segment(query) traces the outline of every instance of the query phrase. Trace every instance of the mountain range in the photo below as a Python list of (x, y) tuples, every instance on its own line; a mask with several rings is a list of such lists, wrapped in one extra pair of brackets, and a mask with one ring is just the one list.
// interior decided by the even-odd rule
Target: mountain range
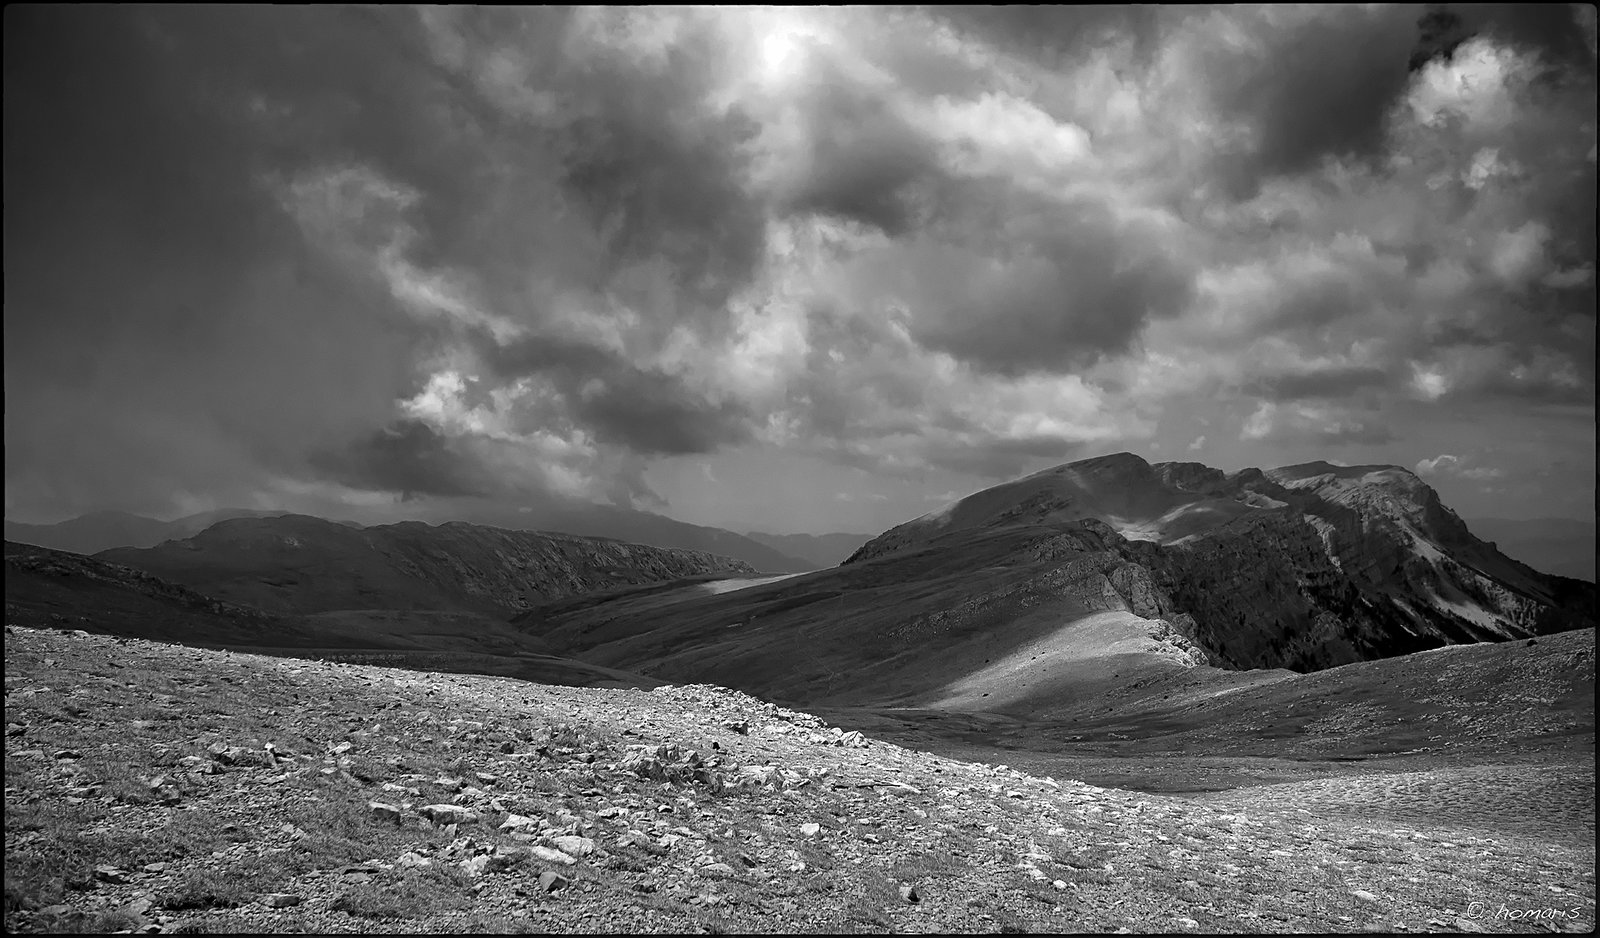
[(242, 509), (221, 509), (187, 516), (168, 522), (120, 511), (96, 511), (55, 524), (27, 524), (5, 520), (4, 525), (4, 540), (84, 554), (120, 547), (149, 547), (170, 539), (190, 537), (221, 521), (246, 517), (275, 517), (288, 512)]
[(1085, 520), (1107, 525), (1128, 540), (1117, 549), (1127, 560), (1140, 562), (1178, 610), (1193, 619), (1191, 637), (1235, 667), (1286, 667), (1309, 670), (1458, 642), (1513, 638), (1589, 625), (1594, 617), (1594, 584), (1540, 573), (1473, 536), (1461, 519), (1417, 475), (1397, 466), (1339, 466), (1317, 462), (1269, 470), (1247, 469), (1230, 474), (1196, 463), (1148, 463), (1134, 454), (1123, 453), (1061, 465), (974, 494), (890, 530), (862, 547), (846, 563), (861, 562), (931, 542), (949, 532), (1000, 526), (1038, 526)]
[[(870, 536), (862, 535), (743, 535), (717, 528), (690, 524), (649, 512), (606, 505), (551, 505), (532, 513), (502, 506), (468, 505), (456, 520), (512, 530), (536, 530), (615, 539), (644, 545), (718, 553), (772, 573), (799, 572), (837, 564)], [(85, 554), (123, 547), (146, 548), (168, 541), (192, 537), (214, 524), (232, 519), (279, 517), (291, 512), (229, 508), (195, 514), (167, 522), (121, 511), (98, 511), (54, 524), (27, 524), (5, 520), (5, 540)], [(341, 520), (337, 523), (359, 529), (357, 522)]]
[[(509, 659), (578, 662), (610, 681), (720, 683), (776, 700), (853, 707), (902, 707), (1037, 715), (1167, 706), (1281, 675), (1393, 657), (1451, 644), (1517, 639), (1594, 625), (1594, 584), (1538, 572), (1476, 537), (1421, 479), (1400, 467), (1315, 464), (1228, 473), (1196, 463), (1157, 463), (1124, 453), (1065, 464), (972, 494), (860, 543), (838, 567), (800, 572), (710, 551), (647, 546), (601, 537), (529, 532), (464, 521), (357, 526), (301, 515), (230, 517), (152, 546), (105, 549), (90, 559), (8, 545), (8, 609), (80, 622), (108, 632), (133, 629), (119, 615), (150, 624), (204, 643), (490, 656), (455, 666), (506, 669)], [(684, 524), (714, 543), (818, 551), (804, 569), (860, 536), (756, 540)], [(587, 513), (620, 523), (641, 512)], [(102, 527), (135, 530), (124, 515)]]
[(459, 522), (436, 525), (408, 522), (357, 529), (301, 514), (268, 518), (239, 518), (217, 523), (193, 537), (146, 548), (120, 548), (97, 553), (94, 558), (134, 568), (226, 600), (277, 613), (314, 613), (356, 609), (372, 609), (469, 612), (505, 616), (541, 601), (618, 586), (705, 575), (753, 575), (757, 572), (746, 563), (706, 552), (651, 547), (602, 538), (508, 530)]
[(820, 535), (793, 534), (785, 535), (776, 535), (757, 532), (746, 532), (745, 537), (763, 544), (787, 555), (806, 561), (818, 569), (835, 566), (844, 561), (863, 545), (875, 535), (846, 533), (832, 533)]

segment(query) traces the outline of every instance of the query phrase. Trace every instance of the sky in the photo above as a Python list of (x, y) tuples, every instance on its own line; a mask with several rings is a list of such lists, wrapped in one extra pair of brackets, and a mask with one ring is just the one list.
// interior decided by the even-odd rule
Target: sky
[(874, 533), (985, 486), (1057, 463), (1120, 451), (1234, 469), (1321, 460), (1413, 468), (1463, 516), (1593, 518), (1595, 483), (1596, 56), (1593, 6), (1501, 6), (549, 8), (7, 6), (4, 15), (4, 420), (6, 517), (39, 523), (110, 508), (165, 518), (221, 507), (283, 508), (367, 520), (448, 517), (456, 505), (600, 501), (739, 531)]

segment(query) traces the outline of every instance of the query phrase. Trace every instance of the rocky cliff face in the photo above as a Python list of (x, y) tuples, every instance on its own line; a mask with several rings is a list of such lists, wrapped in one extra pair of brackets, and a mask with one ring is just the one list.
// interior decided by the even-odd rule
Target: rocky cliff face
[(704, 575), (752, 575), (755, 571), (746, 563), (698, 551), (645, 546), (604, 539), (508, 530), (461, 523), (432, 526), (416, 522), (356, 529), (305, 516), (225, 521), (188, 540), (170, 541), (153, 548), (109, 550), (96, 557), (133, 567), (211, 595), (270, 611), (307, 613), (370, 608), (483, 612), (501, 615), (554, 599), (600, 589)]
[(1134, 614), (1171, 621), (1220, 661), (1239, 667), (1283, 667), (1312, 670), (1455, 643), (1515, 638), (1594, 625), (1594, 585), (1540, 574), (1477, 539), (1429, 486), (1407, 470), (1390, 466), (1338, 467), (1322, 463), (1228, 474), (1197, 463), (1148, 464), (1129, 453), (1064, 465), (985, 491), (894, 529), (863, 546), (847, 563), (855, 563), (923, 545), (947, 531), (978, 527), (1041, 524), (1076, 516), (1127, 566), (1105, 574)]

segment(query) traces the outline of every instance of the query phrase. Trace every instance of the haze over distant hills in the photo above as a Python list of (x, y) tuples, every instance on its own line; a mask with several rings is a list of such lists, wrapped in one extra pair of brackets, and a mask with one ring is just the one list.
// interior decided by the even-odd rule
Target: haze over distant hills
[(122, 511), (97, 511), (55, 524), (39, 525), (4, 521), (5, 540), (85, 554), (118, 547), (149, 547), (166, 540), (192, 536), (220, 521), (246, 517), (274, 517), (288, 512), (231, 508), (199, 513), (166, 522)]
[[(798, 572), (835, 564), (850, 552), (831, 547), (827, 555), (839, 554), (829, 562), (793, 556), (755, 538), (720, 529), (685, 523), (654, 513), (600, 504), (576, 505), (548, 505), (535, 512), (497, 506), (468, 507), (454, 520), (519, 531), (537, 530), (591, 537), (612, 538), (636, 544), (703, 551), (741, 560), (762, 571), (776, 573)], [(290, 513), (282, 510), (220, 509), (165, 522), (116, 510), (96, 512), (56, 524), (36, 525), (5, 521), (5, 540), (86, 554), (122, 547), (147, 548), (168, 540), (192, 537), (218, 522), (238, 518), (278, 517)], [(346, 526), (361, 527), (353, 522), (338, 521)], [(811, 543), (800, 535), (802, 545)]]
[[(553, 654), (659, 679), (718, 682), (785, 699), (845, 704), (1047, 709), (1173, 694), (1200, 675), (1205, 687), (1231, 685), (1243, 669), (1311, 671), (1451, 644), (1522, 637), (1593, 625), (1594, 585), (1536, 572), (1480, 540), (1412, 472), (1392, 466), (1336, 466), (1326, 463), (1227, 473), (1196, 463), (1155, 463), (1124, 453), (1065, 464), (975, 493), (866, 541), (841, 566), (797, 575), (713, 553), (453, 522), (350, 526), (302, 515), (233, 518), (153, 547), (104, 550), (95, 559), (139, 570), (169, 584), (344, 637), (367, 635), (378, 645), (400, 633), (416, 647), (448, 648), (474, 633), (521, 653)], [(747, 537), (661, 520), (654, 530), (747, 545), (774, 557), (782, 554)], [(782, 546), (840, 550), (853, 536), (771, 539)], [(631, 521), (642, 512), (585, 513), (589, 524)]]
[(745, 563), (705, 552), (652, 547), (607, 539), (508, 530), (459, 522), (434, 526), (415, 521), (356, 529), (302, 514), (268, 518), (242, 518), (219, 522), (193, 537), (146, 548), (119, 548), (95, 554), (97, 559), (138, 569), (215, 597), (277, 613), (313, 613), (358, 609), (452, 611), (504, 616), (536, 602), (618, 586), (705, 575), (752, 575), (757, 572)]
[(830, 567), (841, 563), (864, 544), (872, 539), (873, 535), (845, 533), (832, 533), (820, 535), (793, 534), (787, 535), (778, 535), (755, 532), (747, 532), (745, 536), (786, 554), (812, 563), (818, 568)]

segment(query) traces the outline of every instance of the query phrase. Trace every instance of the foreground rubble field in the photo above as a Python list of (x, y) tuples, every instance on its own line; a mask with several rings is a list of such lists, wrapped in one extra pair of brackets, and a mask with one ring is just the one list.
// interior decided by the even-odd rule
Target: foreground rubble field
[(321, 932), (1019, 932), (1592, 931), (1595, 922), (1593, 844), (1399, 824), (1350, 811), (1288, 785), (1258, 812), (1249, 799), (1190, 800), (1114, 790), (905, 750), (732, 691), (702, 685), (607, 691), (212, 651), (107, 636), (6, 628), (6, 927), (8, 931)]

